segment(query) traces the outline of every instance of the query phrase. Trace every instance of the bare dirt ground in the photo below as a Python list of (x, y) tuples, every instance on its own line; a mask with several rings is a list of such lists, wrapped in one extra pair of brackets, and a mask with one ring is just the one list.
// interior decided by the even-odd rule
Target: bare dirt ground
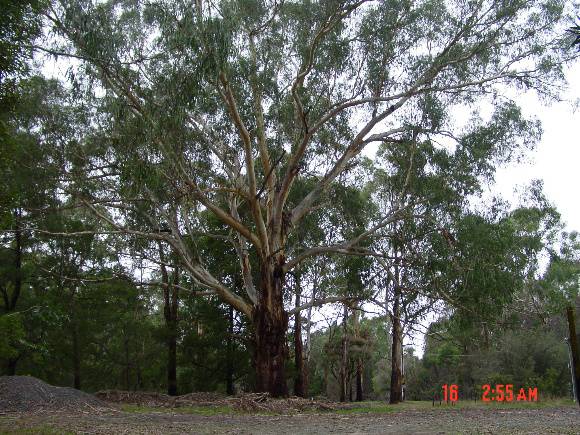
[(414, 410), (412, 404), (392, 411), (360, 412), (355, 409), (348, 413), (305, 413), (286, 415), (240, 414), (230, 413), (207, 415), (179, 412), (169, 409), (159, 411), (131, 412), (120, 411), (91, 413), (63, 411), (59, 412), (9, 413), (0, 416), (0, 433), (34, 433), (131, 434), (324, 434), (443, 434), (453, 433), (486, 434), (498, 433), (521, 434), (580, 434), (580, 412), (576, 407), (568, 406), (533, 408), (496, 408), (482, 406), (461, 408), (430, 409), (419, 403)]
[(50, 434), (74, 433), (85, 434), (317, 434), (454, 434), (458, 433), (479, 434), (503, 433), (516, 434), (580, 434), (580, 409), (570, 401), (542, 401), (537, 403), (487, 404), (462, 401), (455, 406), (443, 405), (432, 406), (431, 402), (407, 402), (393, 407), (382, 402), (363, 402), (352, 404), (340, 404), (324, 401), (313, 401), (297, 398), (273, 399), (263, 394), (247, 394), (236, 397), (227, 397), (210, 393), (193, 393), (175, 398), (157, 393), (139, 393), (107, 391), (91, 395), (67, 388), (53, 387), (37, 379), (21, 377), (1, 377), (0, 382), (0, 433), (23, 434), (37, 433)]

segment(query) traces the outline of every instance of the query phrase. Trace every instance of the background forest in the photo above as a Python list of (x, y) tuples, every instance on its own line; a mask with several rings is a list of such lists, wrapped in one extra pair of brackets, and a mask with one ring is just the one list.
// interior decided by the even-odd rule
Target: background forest
[[(480, 394), (483, 383), (538, 387), (541, 397), (570, 397), (574, 365), (580, 382), (580, 359), (574, 361), (574, 312), (580, 312), (580, 237), (567, 231), (556, 208), (544, 197), (540, 180), (521, 188), (518, 200), (482, 195), (498, 168), (523, 160), (542, 136), (539, 121), (526, 118), (507, 90), (535, 92), (547, 100), (558, 99), (564, 82), (563, 67), (577, 58), (567, 3), (558, 1), (320, 1), (316, 2), (79, 0), (2, 2), (0, 44), (0, 360), (2, 375), (29, 374), (51, 383), (91, 391), (110, 389), (164, 391), (171, 395), (200, 391), (266, 391), (274, 395), (325, 396), (337, 400), (431, 400), (445, 384), (459, 384), (462, 398)], [(459, 107), (471, 116), (461, 124), (452, 115)], [(424, 336), (424, 352), (420, 359), (413, 345)]]

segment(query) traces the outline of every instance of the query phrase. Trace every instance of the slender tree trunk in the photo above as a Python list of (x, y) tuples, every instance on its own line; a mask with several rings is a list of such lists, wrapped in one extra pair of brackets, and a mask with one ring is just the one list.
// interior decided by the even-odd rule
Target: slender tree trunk
[[(363, 401), (363, 364), (362, 357), (359, 355), (356, 360), (356, 377), (355, 381), (356, 387), (356, 401)], [(353, 322), (354, 324), (354, 330), (356, 338), (360, 340), (360, 312), (357, 308), (354, 312)]]
[(167, 337), (166, 341), (167, 345), (167, 387), (168, 395), (175, 396), (178, 394), (177, 385), (177, 348), (179, 293), (177, 286), (179, 282), (179, 269), (175, 264), (173, 267), (173, 276), (171, 281), (165, 264), (166, 257), (161, 242), (159, 242), (159, 254), (161, 261), (161, 270), (163, 286), (164, 302), (164, 315), (166, 327)]
[(125, 328), (124, 346), (125, 358), (124, 382), (124, 389), (129, 392), (130, 386), (130, 362), (129, 345), (129, 341), (127, 331)]
[(348, 383), (347, 377), (348, 355), (348, 331), (347, 327), (348, 315), (348, 309), (346, 305), (344, 305), (343, 314), (343, 324), (342, 347), (341, 359), (340, 374), (340, 401), (345, 403), (346, 398)]
[[(168, 395), (175, 396), (178, 394), (177, 385), (177, 346), (178, 324), (178, 302), (179, 300), (178, 289), (175, 285), (169, 284), (165, 289), (165, 317), (167, 329), (167, 371)], [(175, 267), (173, 284), (176, 284), (178, 279), (178, 271)]]
[(15, 247), (14, 254), (15, 252), (14, 263), (14, 285), (13, 292), (10, 299), (10, 303), (7, 311), (15, 311), (16, 305), (21, 293), (22, 283), (22, 235), (19, 222), (20, 214), (19, 212), (15, 213), (16, 225), (14, 234), (15, 240)]
[[(306, 336), (306, 343), (305, 360), (303, 376), (304, 376), (304, 390), (306, 394), (309, 390), (309, 367), (311, 352), (311, 344), (312, 306), (308, 308), (307, 315)], [(316, 278), (313, 286), (312, 301), (314, 301), (316, 297), (317, 282), (317, 278)]]
[[(19, 221), (20, 217), (20, 213), (17, 209), (14, 214), (16, 225), (15, 224), (14, 239), (15, 244), (14, 253), (14, 264), (13, 287), (11, 295), (7, 289), (2, 289), (5, 308), (5, 312), (7, 313), (15, 311), (17, 303), (21, 293), (22, 283), (22, 235)], [(15, 358), (8, 358), (6, 365), (6, 371), (7, 375), (12, 376), (16, 374), (16, 367), (21, 355), (17, 355)]]
[(81, 355), (79, 339), (79, 332), (77, 308), (76, 304), (77, 288), (72, 288), (70, 298), (70, 314), (71, 322), (69, 326), (71, 331), (72, 351), (73, 375), (73, 385), (75, 389), (81, 389), (81, 372), (80, 368), (81, 362)]
[(230, 304), (228, 315), (228, 328), (227, 351), (227, 356), (226, 379), (226, 391), (228, 395), (235, 395), (234, 386), (234, 360), (233, 362), (234, 354), (233, 343), (234, 321), (234, 309)]
[(400, 316), (400, 289), (397, 283), (395, 283), (394, 300), (392, 319), (392, 363), (391, 372), (390, 395), (390, 403), (393, 404), (399, 403), (402, 399), (402, 369), (401, 365), (402, 361), (402, 332)]
[(74, 385), (74, 389), (81, 389), (81, 383), (80, 362), (80, 358), (78, 338), (78, 332), (75, 324), (73, 327), (73, 363)]
[(175, 329), (174, 325), (171, 325), (170, 328), (167, 345), (168, 356), (167, 371), (168, 391), (168, 395), (172, 396), (176, 396), (178, 394), (177, 389), (177, 343)]
[[(304, 361), (303, 350), (301, 316), (300, 312), (295, 313), (294, 343), (295, 359), (296, 373), (294, 383), (294, 395), (301, 397), (305, 397), (306, 393), (304, 379)], [(296, 274), (295, 303), (296, 308), (300, 305), (301, 295), (301, 289), (300, 276)]]
[(288, 388), (286, 380), (285, 364), (288, 353), (286, 337), (288, 326), (288, 315), (284, 309), (283, 302), (284, 275), (283, 268), (284, 260), (283, 256), (277, 256), (268, 265), (262, 265), (261, 274), (260, 291), (258, 295), (258, 303), (254, 310), (255, 356), (254, 361), (256, 372), (256, 389), (260, 392), (268, 392), (274, 397), (284, 397), (288, 395)]
[[(580, 397), (580, 375), (580, 353), (578, 340), (576, 332), (575, 317), (575, 310), (574, 306), (568, 306), (566, 310), (569, 332), (569, 339), (572, 358), (574, 378), (573, 381), (575, 385), (575, 390), (578, 396)], [(580, 400), (579, 398), (578, 403), (580, 406)]]
[(356, 381), (356, 401), (363, 401), (364, 399), (363, 388), (363, 365), (362, 360), (360, 357), (357, 362)]
[(16, 373), (16, 369), (18, 358), (9, 358), (6, 364), (6, 372), (8, 376), (14, 376)]

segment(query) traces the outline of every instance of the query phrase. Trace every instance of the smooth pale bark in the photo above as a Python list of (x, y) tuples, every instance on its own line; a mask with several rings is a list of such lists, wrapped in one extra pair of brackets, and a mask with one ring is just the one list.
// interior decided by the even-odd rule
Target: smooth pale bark
[[(577, 394), (580, 398), (579, 390), (580, 392), (580, 351), (576, 332), (575, 313), (575, 308), (572, 306), (567, 306), (566, 311), (567, 319), (569, 331), (569, 336), (570, 348), (572, 356), (573, 370), (574, 377), (573, 381), (574, 381)], [(580, 406), (580, 399), (578, 399), (578, 403)]]
[(395, 283), (394, 301), (392, 317), (392, 350), (390, 394), (390, 404), (398, 404), (402, 399), (402, 331), (400, 317), (400, 299), (401, 295), (399, 286)]

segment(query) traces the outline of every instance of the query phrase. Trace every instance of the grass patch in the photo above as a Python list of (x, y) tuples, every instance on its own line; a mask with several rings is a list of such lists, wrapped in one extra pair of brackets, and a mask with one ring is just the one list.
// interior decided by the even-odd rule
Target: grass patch
[(4, 427), (0, 427), (0, 434), (28, 435), (39, 435), (68, 435), (76, 433), (72, 431), (63, 430), (62, 428), (57, 428), (47, 425), (42, 425), (26, 428), (12, 428), (8, 429)]
[(397, 410), (396, 406), (393, 406), (384, 404), (382, 405), (363, 405), (350, 408), (340, 409), (333, 412), (339, 414), (356, 414), (377, 413), (379, 414), (392, 412), (396, 412)]

